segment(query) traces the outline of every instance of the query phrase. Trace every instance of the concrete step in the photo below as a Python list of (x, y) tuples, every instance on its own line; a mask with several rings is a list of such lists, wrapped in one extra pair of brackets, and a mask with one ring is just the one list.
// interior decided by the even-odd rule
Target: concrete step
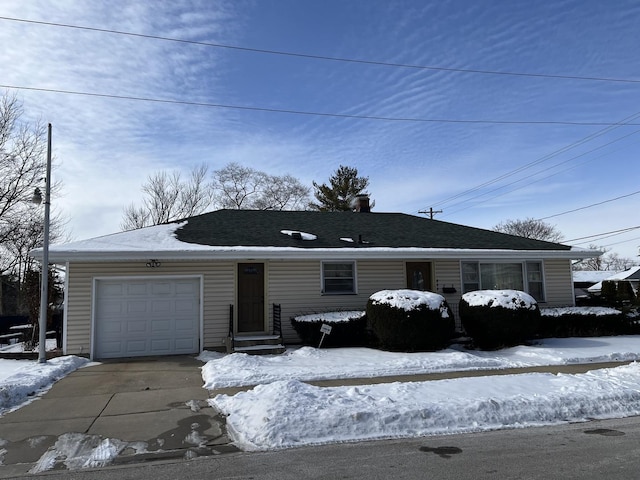
[(262, 344), (264, 345), (237, 346), (234, 348), (234, 352), (241, 353), (245, 353), (255, 355), (282, 354), (287, 349), (281, 344)]
[(279, 335), (257, 334), (255, 335), (239, 335), (234, 337), (233, 342), (234, 343), (232, 351), (256, 355), (265, 354), (281, 354), (286, 350), (282, 343), (282, 339)]

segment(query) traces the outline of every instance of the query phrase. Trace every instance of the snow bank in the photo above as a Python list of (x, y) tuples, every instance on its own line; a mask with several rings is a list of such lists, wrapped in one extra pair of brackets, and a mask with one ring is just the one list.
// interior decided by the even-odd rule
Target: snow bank
[(44, 363), (39, 363), (35, 361), (7, 361), (11, 362), (18, 362), (22, 364), (19, 368), (15, 369), (12, 374), (0, 380), (0, 415), (11, 411), (34, 398), (34, 394), (44, 393), (54, 382), (80, 367), (88, 363), (87, 359), (74, 356), (65, 356), (51, 359)]
[(425, 305), (431, 310), (439, 310), (445, 300), (443, 296), (430, 292), (404, 289), (398, 290), (383, 290), (375, 293), (368, 298), (375, 304), (387, 304), (393, 307), (407, 311), (413, 310), (417, 308), (421, 305)]
[(537, 304), (536, 300), (531, 296), (524, 292), (516, 290), (481, 290), (464, 293), (461, 298), (471, 306), (478, 306), (501, 307), (508, 309), (515, 309), (524, 307), (530, 309), (534, 309)]
[(546, 425), (589, 420), (593, 418), (617, 418), (640, 414), (640, 364), (574, 375), (529, 374), (492, 377), (490, 381), (483, 377), (426, 382), (382, 384), (369, 386), (320, 388), (294, 381), (282, 381), (260, 386), (233, 396), (219, 395), (208, 401), (226, 416), (228, 432), (235, 444), (246, 451), (267, 450), (318, 444), (484, 431), (488, 430)]
[(518, 346), (495, 351), (466, 350), (462, 345), (435, 352), (398, 353), (365, 348), (318, 349), (309, 346), (289, 351), (281, 355), (254, 356), (241, 353), (227, 355), (203, 353), (200, 358), (210, 360), (201, 368), (205, 389), (212, 389), (254, 385), (286, 380), (299, 380), (303, 381), (345, 378), (367, 378), (458, 371), (467, 371), (617, 361), (627, 361), (640, 360), (640, 336), (617, 336), (594, 338), (557, 338), (545, 339), (532, 346)]

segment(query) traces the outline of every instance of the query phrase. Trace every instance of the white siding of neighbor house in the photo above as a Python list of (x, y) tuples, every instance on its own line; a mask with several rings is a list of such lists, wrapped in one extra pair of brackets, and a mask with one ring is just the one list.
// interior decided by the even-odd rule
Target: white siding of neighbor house
[[(142, 262), (96, 263), (69, 263), (67, 273), (66, 324), (66, 354), (90, 355), (91, 345), (91, 331), (93, 278), (139, 276), (139, 277), (201, 275), (203, 279), (203, 349), (223, 349), (229, 326), (229, 306), (235, 304), (236, 261), (188, 262), (163, 262), (159, 268), (149, 268)], [(273, 304), (280, 304), (282, 308), (281, 317), (285, 343), (295, 343), (299, 340), (289, 321), (293, 316), (324, 311), (352, 309), (363, 310), (370, 295), (378, 290), (406, 288), (405, 260), (360, 260), (356, 262), (357, 282), (357, 293), (348, 295), (323, 295), (321, 283), (321, 262), (317, 260), (303, 261), (274, 261), (265, 262), (265, 274), (266, 290), (265, 305), (269, 331), (273, 326), (272, 309)], [(546, 301), (542, 306), (565, 306), (574, 304), (570, 260), (545, 260), (544, 267)], [(453, 310), (458, 324), (457, 306), (462, 292), (460, 266), (460, 260), (433, 260), (433, 289), (445, 297)], [(456, 293), (444, 293), (444, 287), (456, 288)]]
[(66, 354), (74, 354), (89, 355), (91, 346), (91, 331), (93, 279), (97, 277), (137, 277), (203, 275), (203, 308), (204, 338), (203, 345), (205, 349), (222, 348), (228, 333), (229, 307), (234, 301), (235, 262), (225, 262), (196, 263), (188, 262), (163, 262), (159, 268), (147, 268), (144, 262), (124, 262), (122, 263), (70, 263), (68, 269), (66, 308)]

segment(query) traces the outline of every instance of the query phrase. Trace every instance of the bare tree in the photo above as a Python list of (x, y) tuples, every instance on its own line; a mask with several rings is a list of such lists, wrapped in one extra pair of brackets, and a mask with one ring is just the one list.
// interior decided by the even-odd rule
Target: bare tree
[(35, 188), (41, 185), (46, 163), (46, 128), (40, 123), (28, 124), (21, 121), (23, 113), (22, 105), (15, 95), (4, 94), (0, 100), (0, 245), (13, 236), (19, 227)]
[(301, 184), (299, 180), (288, 174), (280, 176), (272, 175), (248, 167), (244, 167), (236, 163), (230, 163), (225, 167), (214, 172), (213, 185), (216, 204), (219, 208), (238, 209), (284, 210), (304, 209), (308, 202), (309, 188)]
[(125, 230), (140, 228), (147, 226), (160, 224), (202, 213), (212, 202), (212, 192), (206, 182), (208, 170), (207, 165), (201, 165), (192, 169), (187, 180), (183, 180), (179, 172), (170, 173), (162, 171), (148, 177), (147, 181), (142, 188), (144, 195), (142, 207), (132, 204), (125, 208), (121, 228)]
[(222, 208), (233, 209), (251, 209), (256, 208), (262, 193), (268, 182), (268, 175), (249, 167), (244, 167), (236, 163), (230, 163), (225, 167), (214, 172), (213, 181), (213, 187), (215, 191), (215, 201), (217, 205)]
[(563, 236), (561, 232), (557, 230), (555, 226), (549, 224), (543, 221), (530, 218), (522, 220), (508, 220), (493, 227), (494, 231), (528, 238), (553, 242), (557, 242), (561, 240)]
[[(36, 188), (42, 188), (45, 182), (51, 179), (45, 179), (47, 141), (46, 126), (39, 122), (23, 122), (23, 106), (16, 96), (5, 93), (0, 99), (0, 273), (8, 272), (21, 281), (25, 272), (33, 268), (33, 260), (27, 255), (28, 251), (43, 245), (43, 209), (32, 204), (31, 200)], [(50, 238), (53, 242), (63, 237), (65, 223), (59, 214), (51, 218)], [(53, 197), (61, 189), (61, 182), (54, 182), (51, 187)]]
[(308, 203), (309, 189), (291, 175), (275, 176), (235, 163), (231, 163), (223, 168), (213, 172), (212, 181), (207, 183), (208, 166), (201, 165), (191, 170), (188, 180), (183, 180), (180, 173), (162, 171), (148, 177), (142, 189), (144, 195), (142, 205), (132, 204), (125, 208), (121, 228), (126, 230), (164, 223), (199, 214), (211, 207), (233, 209), (262, 209), (285, 210), (303, 209)]
[(301, 210), (305, 209), (308, 203), (310, 189), (302, 184), (293, 176), (288, 174), (281, 176), (277, 176), (269, 175), (263, 189), (261, 196), (255, 203), (255, 208), (266, 210)]
[(579, 262), (573, 263), (573, 270), (584, 271), (590, 270), (601, 271), (623, 271), (628, 269), (633, 266), (638, 265), (638, 261), (627, 257), (622, 257), (616, 252), (611, 253), (611, 249), (593, 244), (589, 245), (589, 249), (594, 250), (598, 250), (604, 252), (600, 257), (585, 259)]

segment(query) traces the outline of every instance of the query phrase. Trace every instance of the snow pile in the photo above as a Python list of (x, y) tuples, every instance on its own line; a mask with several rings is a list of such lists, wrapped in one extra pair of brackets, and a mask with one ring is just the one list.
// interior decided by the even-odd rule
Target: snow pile
[(208, 402), (226, 415), (228, 432), (236, 445), (245, 450), (266, 450), (317, 444), (470, 432), (545, 425), (588, 420), (594, 418), (618, 418), (640, 414), (640, 365), (635, 364), (577, 375), (529, 374), (492, 377), (490, 381), (483, 377), (425, 382), (381, 384), (368, 386), (320, 388), (293, 381), (283, 381), (257, 387), (251, 391), (238, 393), (234, 396), (219, 395)]
[(500, 307), (508, 309), (515, 309), (522, 308), (535, 309), (537, 304), (536, 300), (531, 296), (524, 292), (516, 290), (480, 290), (466, 293), (461, 297), (469, 306), (479, 306)]
[(559, 307), (557, 308), (545, 308), (540, 310), (542, 316), (555, 317), (566, 315), (591, 315), (595, 316), (618, 315), (622, 312), (616, 309), (608, 307)]
[(402, 310), (409, 311), (416, 309), (421, 305), (425, 305), (431, 310), (441, 310), (445, 300), (443, 296), (432, 292), (404, 289), (398, 290), (383, 290), (375, 293), (369, 297), (373, 304), (387, 304), (391, 306)]
[(316, 235), (304, 232), (291, 230), (281, 230), (280, 233), (290, 236), (294, 238), (298, 237), (303, 240), (308, 241), (312, 241), (317, 239)]
[(40, 363), (36, 361), (0, 360), (0, 415), (13, 410), (33, 399), (35, 394), (40, 394), (49, 389), (54, 382), (75, 370), (88, 363), (87, 359), (74, 356), (65, 356), (51, 359), (44, 363)]
[(347, 322), (354, 319), (360, 318), (365, 315), (365, 311), (340, 311), (336, 312), (328, 312), (298, 316), (294, 319), (299, 322), (321, 322), (334, 323)]
[(82, 468), (94, 468), (103, 467), (109, 464), (126, 448), (131, 448), (137, 453), (146, 453), (146, 444), (142, 442), (126, 442), (115, 439), (104, 439), (96, 435), (87, 435), (79, 433), (67, 433), (58, 437), (56, 442), (39, 460), (29, 472), (33, 474), (51, 470), (63, 463), (68, 470), (76, 470)]
[(203, 353), (199, 358), (207, 363), (201, 368), (205, 389), (247, 386), (286, 380), (299, 380), (304, 381), (346, 378), (367, 378), (461, 371), (491, 370), (526, 367), (590, 363), (599, 362), (640, 360), (640, 336), (616, 336), (595, 338), (559, 338), (545, 339), (532, 346), (518, 346), (496, 351), (467, 350), (460, 346), (435, 352), (396, 353), (365, 348), (316, 349), (310, 346), (288, 351), (281, 355), (254, 356), (241, 353), (227, 355)]

